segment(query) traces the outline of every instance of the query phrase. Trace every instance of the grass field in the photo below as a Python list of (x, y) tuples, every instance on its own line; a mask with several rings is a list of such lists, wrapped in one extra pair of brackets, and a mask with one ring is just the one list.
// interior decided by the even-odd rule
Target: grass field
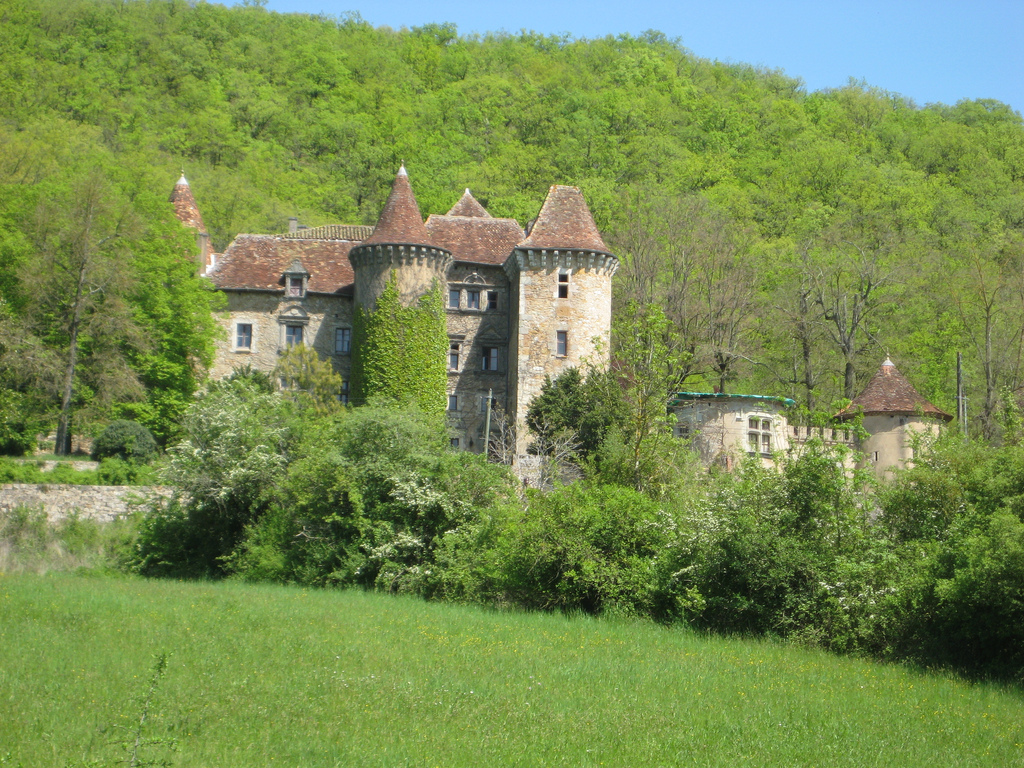
[(157, 688), (143, 737), (175, 739), (175, 753), (160, 745), (142, 746), (143, 760), (169, 759), (176, 766), (605, 766), (1024, 766), (1024, 697), (1018, 691), (919, 674), (910, 671), (764, 643), (711, 639), (653, 626), (547, 615), (505, 614), (355, 592), (325, 592), (235, 584), (195, 584), (59, 574), (0, 574), (0, 766), (112, 765), (126, 756), (117, 743), (138, 720), (157, 654), (169, 654), (167, 669)]

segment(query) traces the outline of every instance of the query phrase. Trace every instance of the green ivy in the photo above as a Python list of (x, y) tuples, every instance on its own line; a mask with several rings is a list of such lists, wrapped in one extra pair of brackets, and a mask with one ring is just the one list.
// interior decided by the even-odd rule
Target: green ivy
[(412, 307), (403, 306), (400, 299), (396, 275), (393, 271), (372, 312), (360, 307), (356, 309), (353, 327), (353, 356), (351, 372), (351, 390), (354, 404), (364, 404), (369, 397), (381, 396), (400, 401), (413, 400), (426, 412), (440, 416), (444, 414), (447, 377), (445, 362), (447, 347), (447, 327), (441, 287), (438, 283)]

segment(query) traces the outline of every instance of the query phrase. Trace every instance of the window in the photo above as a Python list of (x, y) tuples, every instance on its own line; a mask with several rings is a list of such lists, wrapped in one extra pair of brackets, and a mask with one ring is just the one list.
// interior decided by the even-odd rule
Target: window
[(558, 292), (557, 294), (558, 298), (568, 298), (569, 294), (569, 273), (560, 273), (558, 276)]
[[(483, 414), (487, 412), (488, 398), (485, 394), (480, 397), (480, 413)], [(498, 403), (496, 398), (492, 397), (490, 401), (492, 411), (497, 408)], [(482, 430), (481, 435), (482, 437)]]
[(456, 394), (448, 394), (448, 411), (458, 411), (458, 398)]
[(352, 330), (348, 328), (337, 328), (335, 336), (335, 354), (351, 354), (351, 346)]
[(562, 357), (567, 356), (568, 344), (568, 335), (567, 331), (556, 331), (556, 355)]
[(763, 454), (770, 454), (772, 450), (772, 440), (771, 433), (772, 425), (771, 420), (758, 417), (748, 417), (748, 432), (749, 448), (751, 452), (759, 452)]
[(452, 448), (458, 449), (460, 446), (460, 439), (457, 437), (452, 437), (450, 440), (450, 444)]
[(480, 310), (480, 291), (468, 290), (467, 293), (467, 309)]
[(459, 367), (459, 355), (460, 347), (459, 343), (455, 343), (451, 343), (448, 358), (448, 368), (452, 371), (457, 371)]
[(237, 350), (250, 350), (252, 346), (252, 324), (244, 323), (240, 323), (236, 325), (236, 342), (235, 346)]
[(339, 401), (343, 404), (349, 404), (349, 382), (347, 379), (343, 379), (342, 383), (341, 390), (339, 397)]
[(287, 279), (287, 295), (290, 297), (303, 297), (303, 278), (299, 276), (289, 276)]
[(450, 289), (449, 292), (448, 304), (449, 308), (459, 308), (460, 304), (460, 291), (457, 289)]
[(673, 432), (675, 437), (683, 439), (686, 439), (690, 437), (691, 429), (689, 422), (679, 422), (674, 427)]
[(498, 310), (498, 291), (487, 291), (487, 310)]
[(498, 371), (499, 355), (499, 349), (496, 347), (483, 347), (482, 354), (482, 370), (487, 371)]
[(286, 347), (291, 347), (303, 344), (303, 326), (299, 325), (285, 325), (285, 343)]

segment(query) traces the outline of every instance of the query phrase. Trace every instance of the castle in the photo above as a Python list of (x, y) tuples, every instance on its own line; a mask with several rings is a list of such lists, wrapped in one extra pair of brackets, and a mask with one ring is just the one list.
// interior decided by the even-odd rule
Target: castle
[(619, 263), (604, 242), (579, 188), (552, 185), (535, 221), (525, 230), (513, 219), (492, 217), (467, 190), (446, 214), (422, 218), (404, 165), (398, 172), (376, 226), (327, 226), (301, 230), (292, 218), (288, 232), (274, 235), (239, 234), (221, 254), (212, 253), (202, 219), (184, 174), (170, 197), (179, 220), (197, 231), (203, 272), (227, 298), (227, 309), (220, 320), (224, 328), (210, 375), (218, 379), (245, 365), (270, 373), (282, 351), (296, 344), (309, 345), (332, 364), (343, 380), (342, 399), (348, 401), (355, 307), (371, 310), (390, 276), (394, 274), (403, 304), (412, 305), (439, 283), (445, 290), (448, 339), (447, 407), (452, 446), (481, 453), (487, 442), (483, 435), (490, 416), (500, 413), (518, 426), (517, 453), (525, 452), (525, 413), (547, 377), (584, 364), (607, 365), (610, 347), (611, 281)]
[[(492, 217), (467, 189), (447, 214), (422, 217), (404, 165), (400, 170), (374, 227), (333, 225), (301, 230), (293, 217), (287, 234), (239, 234), (221, 255), (213, 253), (188, 182), (180, 177), (170, 198), (178, 219), (197, 232), (202, 271), (227, 298), (227, 310), (219, 317), (224, 329), (210, 374), (217, 379), (244, 365), (270, 373), (282, 352), (298, 343), (313, 347), (342, 376), (341, 400), (348, 402), (355, 307), (371, 310), (393, 274), (403, 303), (410, 306), (439, 284), (445, 289), (448, 340), (447, 413), (453, 447), (481, 453), (487, 444), (485, 429), (497, 427), (501, 415), (516, 429), (515, 454), (526, 453), (526, 410), (549, 376), (553, 379), (568, 368), (609, 363), (612, 278), (620, 262), (608, 250), (578, 187), (552, 185), (536, 219), (525, 230), (513, 219)], [(862, 454), (859, 465), (881, 478), (911, 462), (916, 438), (933, 434), (952, 417), (925, 400), (888, 358), (858, 397), (836, 417), (836, 427), (812, 428), (788, 424), (789, 399), (772, 396), (682, 392), (668, 405), (676, 417), (675, 435), (688, 438), (705, 461), (731, 465), (741, 455), (756, 456), (769, 465), (775, 454), (797, 448), (811, 438), (852, 446)], [(861, 437), (845, 423), (862, 414)]]

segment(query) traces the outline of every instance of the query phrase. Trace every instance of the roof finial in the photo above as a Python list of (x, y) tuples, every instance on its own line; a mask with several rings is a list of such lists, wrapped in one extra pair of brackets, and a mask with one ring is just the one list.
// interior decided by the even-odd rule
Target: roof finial
[(404, 165), (404, 159), (401, 163), (400, 168), (397, 175), (400, 176), (406, 176), (408, 175), (406, 169)]
[(185, 172), (183, 167), (181, 170), (181, 176), (178, 181), (177, 184), (183, 184), (187, 186), (188, 182), (185, 176)]
[(883, 367), (887, 366), (890, 367), (895, 367), (888, 354), (887, 352), (887, 357), (883, 363)]

